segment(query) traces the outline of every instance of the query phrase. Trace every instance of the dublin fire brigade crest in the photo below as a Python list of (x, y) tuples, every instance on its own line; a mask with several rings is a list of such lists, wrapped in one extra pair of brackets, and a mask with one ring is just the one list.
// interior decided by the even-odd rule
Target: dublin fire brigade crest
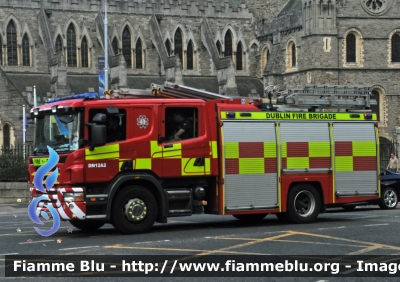
[(140, 115), (137, 119), (137, 124), (139, 128), (144, 129), (149, 125), (149, 119), (144, 115)]

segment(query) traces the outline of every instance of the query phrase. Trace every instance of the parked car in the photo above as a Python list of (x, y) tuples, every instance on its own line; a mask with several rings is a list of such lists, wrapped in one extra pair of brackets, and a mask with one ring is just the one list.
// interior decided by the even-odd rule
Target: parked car
[(388, 170), (381, 166), (380, 172), (381, 170), (381, 197), (379, 201), (360, 203), (355, 204), (351, 203), (342, 206), (342, 208), (349, 211), (355, 209), (356, 206), (361, 206), (365, 205), (378, 204), (380, 208), (385, 209), (392, 209), (396, 208), (399, 199), (400, 189), (400, 173), (396, 173)]
[(398, 202), (398, 197), (400, 190), (400, 173), (396, 173), (388, 170), (382, 167), (381, 168), (381, 202), (380, 200), (379, 206), (383, 209), (393, 209), (397, 206)]

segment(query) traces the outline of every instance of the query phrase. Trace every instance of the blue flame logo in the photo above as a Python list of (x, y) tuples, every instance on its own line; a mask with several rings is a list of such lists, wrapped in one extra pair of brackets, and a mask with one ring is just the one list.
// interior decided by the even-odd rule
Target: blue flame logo
[[(53, 167), (58, 163), (59, 159), (58, 155), (51, 147), (47, 146), (49, 153), (49, 158), (47, 162), (38, 169), (34, 177), (34, 181), (33, 181), (35, 188), (45, 194), (47, 194), (47, 191), (52, 188), (57, 180), (58, 176), (58, 168), (55, 169), (54, 172), (47, 176), (46, 181), (45, 179), (46, 189), (43, 185), (43, 181), (46, 173), (50, 172)], [(34, 228), (40, 235), (45, 236), (49, 236), (53, 234), (59, 229), (60, 225), (60, 218), (58, 213), (56, 209), (50, 204), (44, 205), (51, 213), (53, 220), (53, 227), (49, 230), (42, 230), (34, 226)], [(45, 225), (38, 217), (36, 210), (37, 206), (40, 201), (46, 201), (50, 202), (48, 195), (43, 195), (39, 197), (32, 200), (28, 207), (28, 214), (30, 218), (35, 224)], [(41, 214), (44, 219), (49, 220), (49, 216), (45, 211), (41, 211)]]

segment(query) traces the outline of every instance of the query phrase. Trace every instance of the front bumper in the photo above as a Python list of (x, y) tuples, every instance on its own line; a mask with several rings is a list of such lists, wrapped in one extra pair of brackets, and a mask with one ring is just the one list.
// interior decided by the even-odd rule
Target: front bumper
[(65, 202), (64, 199), (63, 194), (66, 193), (83, 192), (83, 188), (78, 187), (54, 188), (48, 190), (46, 194), (39, 191), (33, 186), (30, 190), (32, 198), (39, 197), (44, 195), (48, 197), (49, 201), (40, 201), (36, 208), (36, 215), (39, 216), (43, 211), (51, 216), (47, 207), (49, 205), (55, 208), (61, 220), (82, 220), (86, 218), (86, 201), (77, 201)]

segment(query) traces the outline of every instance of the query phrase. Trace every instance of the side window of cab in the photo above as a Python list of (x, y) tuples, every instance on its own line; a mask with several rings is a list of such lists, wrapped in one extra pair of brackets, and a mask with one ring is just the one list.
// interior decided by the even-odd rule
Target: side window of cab
[(194, 138), (198, 137), (198, 108), (174, 107), (167, 107), (165, 110), (165, 116), (166, 120), (165, 125), (165, 133), (167, 142), (172, 142)]
[(118, 113), (109, 113), (106, 109), (89, 109), (89, 122), (91, 122), (96, 114), (101, 113), (105, 114), (107, 118), (105, 123), (106, 129), (106, 142), (109, 143), (121, 141), (126, 140), (126, 109), (118, 109)]

